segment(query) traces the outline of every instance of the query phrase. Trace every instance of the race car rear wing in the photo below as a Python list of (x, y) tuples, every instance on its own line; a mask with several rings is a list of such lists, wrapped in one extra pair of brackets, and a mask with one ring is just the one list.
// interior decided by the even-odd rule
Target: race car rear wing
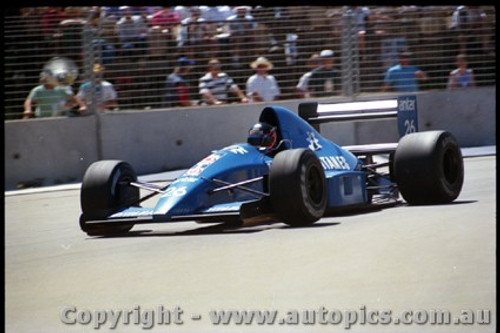
[(409, 133), (418, 131), (417, 104), (417, 100), (415, 95), (408, 95), (404, 96), (398, 96), (397, 99), (389, 99), (370, 101), (365, 101), (341, 103), (320, 104), (316, 102), (312, 102), (300, 103), (298, 112), (300, 117), (312, 125), (316, 130), (320, 131), (319, 124), (328, 122), (349, 121), (358, 121), (377, 120), (389, 118), (397, 118), (399, 135), (403, 136)]

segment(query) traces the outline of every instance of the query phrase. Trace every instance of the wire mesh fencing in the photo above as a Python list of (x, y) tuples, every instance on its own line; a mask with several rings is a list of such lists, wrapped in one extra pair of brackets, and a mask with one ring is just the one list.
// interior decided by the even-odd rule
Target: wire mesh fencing
[[(45, 63), (54, 57), (68, 57), (78, 65), (80, 75), (71, 87), (76, 94), (82, 84), (92, 79), (94, 66), (97, 62), (104, 67), (104, 79), (112, 84), (116, 91), (119, 110), (133, 110), (165, 108), (166, 78), (178, 65), (178, 58), (187, 57), (195, 62), (185, 77), (189, 87), (189, 97), (195, 106), (201, 99), (198, 84), (201, 77), (206, 73), (208, 61), (213, 58), (219, 59), (222, 71), (228, 74), (245, 93), (247, 79), (256, 72), (249, 65), (259, 57), (265, 57), (274, 65), (269, 73), (275, 77), (280, 89), (279, 100), (316, 97), (313, 93), (306, 94), (296, 87), (303, 75), (322, 65), (320, 54), (324, 49), (333, 51), (333, 65), (338, 76), (338, 88), (331, 90), (330, 95), (352, 96), (383, 91), (385, 76), (389, 68), (399, 63), (398, 54), (404, 51), (410, 52), (410, 63), (426, 74), (427, 79), (418, 82), (418, 91), (449, 89), (450, 72), (457, 68), (457, 54), (464, 54), (467, 67), (473, 71), (476, 86), (496, 85), (495, 46), (496, 37), (495, 6), (395, 6), (349, 7), (327, 6), (248, 7), (244, 6), (152, 7), (125, 7), (38, 7), (10, 8), (4, 12), (4, 34), (5, 120), (22, 118), (23, 104), (31, 89), (39, 84), (39, 74)], [(227, 102), (236, 104), (240, 100), (231, 96)]]

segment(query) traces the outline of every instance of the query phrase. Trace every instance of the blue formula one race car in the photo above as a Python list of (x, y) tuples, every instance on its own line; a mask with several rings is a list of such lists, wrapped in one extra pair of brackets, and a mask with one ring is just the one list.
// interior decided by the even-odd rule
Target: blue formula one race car
[[(165, 186), (140, 182), (130, 163), (116, 160), (104, 160), (95, 162), (88, 167), (82, 180), (80, 228), (89, 235), (108, 235), (127, 232), (136, 224), (186, 221), (227, 223), (245, 226), (261, 223), (283, 222), (291, 226), (303, 226), (311, 224), (325, 216), (349, 209), (356, 209), (398, 203), (400, 193), (406, 202), (413, 205), (450, 203), (458, 197), (462, 187), (464, 175), (463, 161), (459, 145), (453, 135), (445, 131), (417, 132), (416, 96), (402, 96), (397, 99), (366, 102), (327, 104), (301, 103), (298, 114), (279, 106), (268, 106), (263, 109), (257, 124), (250, 129), (247, 142), (235, 144), (213, 152)], [(396, 116), (402, 137), (396, 143), (363, 145), (342, 147), (323, 137), (319, 130), (319, 123), (334, 121), (362, 121)], [(159, 198), (152, 207), (143, 207), (144, 202), (155, 196)], [(375, 155), (390, 156), (384, 160), (376, 162)], [(151, 191), (148, 195), (140, 198), (140, 189)]]

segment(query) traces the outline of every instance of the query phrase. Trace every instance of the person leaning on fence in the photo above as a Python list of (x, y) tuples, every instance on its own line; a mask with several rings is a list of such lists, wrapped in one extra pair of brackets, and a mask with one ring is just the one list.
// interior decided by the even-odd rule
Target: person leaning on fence
[(310, 70), (302, 75), (299, 80), (296, 86), (296, 93), (299, 98), (310, 98), (310, 93), (308, 90), (308, 86), (310, 78), (314, 69), (319, 68), (321, 65), (320, 53), (313, 53), (307, 61), (307, 66)]
[(340, 90), (340, 77), (339, 73), (334, 66), (334, 52), (331, 50), (322, 50), (320, 53), (321, 66), (313, 70), (309, 79), (309, 83), (308, 84), (311, 97), (325, 97), (339, 94)]
[(246, 83), (246, 89), (247, 95), (252, 102), (267, 102), (277, 100), (281, 92), (278, 84), (274, 76), (267, 73), (273, 68), (273, 64), (269, 60), (264, 57), (259, 57), (249, 65), (257, 72), (255, 74), (249, 77)]
[[(105, 68), (99, 64), (95, 64), (93, 68), (94, 78), (93, 85), (89, 80), (81, 85), (80, 85), (77, 96), (83, 103), (79, 110), (83, 114), (89, 114), (88, 106), (92, 104), (94, 98), (97, 104), (96, 111), (113, 110), (118, 108), (117, 99), (117, 94), (113, 84), (103, 79), (103, 75)], [(92, 96), (92, 86), (94, 86), (94, 96)]]
[(410, 92), (419, 90), (418, 81), (428, 81), (428, 75), (417, 67), (410, 64), (410, 60), (412, 53), (404, 51), (406, 52), (400, 52), (398, 56), (399, 63), (389, 68), (386, 72), (382, 89), (383, 93), (392, 89), (398, 92)]
[(449, 89), (457, 89), (461, 88), (474, 87), (476, 86), (474, 74), (472, 69), (467, 68), (467, 63), (465, 54), (459, 54), (456, 58), (457, 68), (450, 72), (447, 87)]
[(167, 76), (166, 83), (166, 90), (164, 102), (164, 107), (192, 106), (194, 105), (191, 100), (189, 94), (189, 85), (186, 79), (186, 75), (188, 75), (191, 69), (191, 66), (195, 64), (194, 61), (186, 57), (182, 57), (177, 60), (177, 65), (172, 73)]
[[(24, 103), (24, 110), (23, 117), (24, 119), (36, 117), (36, 118), (62, 116), (65, 115), (68, 110), (77, 105), (81, 105), (81, 102), (73, 93), (70, 86), (65, 86), (59, 85), (57, 80), (50, 71), (45, 70), (40, 73), (40, 81), (42, 84), (33, 88), (30, 92)], [(35, 111), (32, 110), (34, 104), (36, 106)]]
[(228, 102), (229, 92), (233, 92), (239, 98), (242, 103), (248, 103), (248, 99), (233, 80), (232, 78), (225, 73), (221, 71), (221, 66), (218, 59), (213, 58), (208, 63), (208, 72), (199, 79), (199, 91), (201, 98), (200, 104), (216, 105), (223, 104)]

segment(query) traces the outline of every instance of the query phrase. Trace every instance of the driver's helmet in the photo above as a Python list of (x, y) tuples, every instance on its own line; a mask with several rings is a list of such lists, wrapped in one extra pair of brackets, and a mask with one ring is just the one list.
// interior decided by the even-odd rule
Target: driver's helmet
[(275, 127), (263, 122), (259, 122), (252, 126), (252, 127), (249, 131), (247, 142), (251, 145), (270, 150), (274, 147), (277, 141), (277, 136), (276, 127)]

